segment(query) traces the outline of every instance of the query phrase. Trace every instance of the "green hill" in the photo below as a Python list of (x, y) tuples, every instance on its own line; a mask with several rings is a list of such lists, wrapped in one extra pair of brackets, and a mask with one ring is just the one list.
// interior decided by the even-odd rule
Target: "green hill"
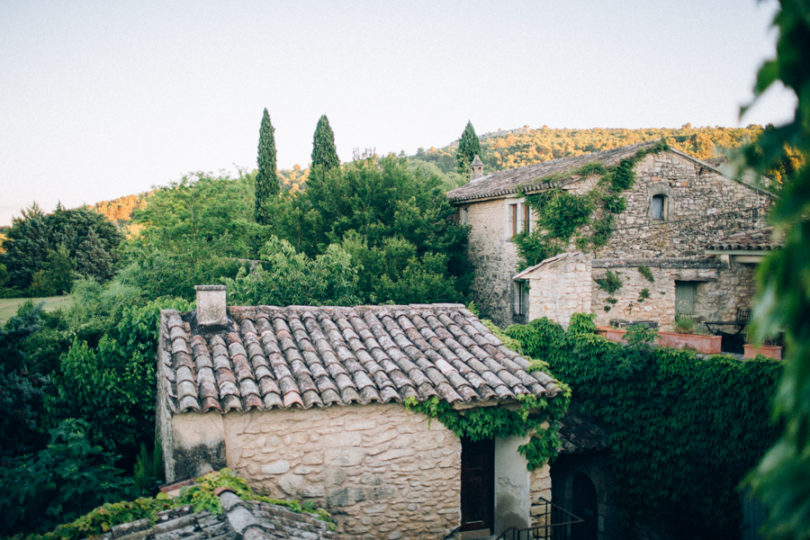
[[(485, 171), (490, 172), (519, 167), (552, 159), (611, 149), (641, 142), (666, 138), (672, 146), (701, 159), (721, 158), (724, 151), (738, 147), (756, 138), (763, 130), (762, 126), (752, 125), (742, 128), (706, 127), (694, 128), (687, 124), (679, 128), (615, 129), (598, 128), (584, 129), (555, 129), (544, 127), (533, 129), (526, 126), (513, 130), (487, 133), (480, 137)], [(420, 149), (410, 159), (434, 163), (444, 172), (453, 172), (456, 166), (455, 157), (458, 141), (441, 148)]]

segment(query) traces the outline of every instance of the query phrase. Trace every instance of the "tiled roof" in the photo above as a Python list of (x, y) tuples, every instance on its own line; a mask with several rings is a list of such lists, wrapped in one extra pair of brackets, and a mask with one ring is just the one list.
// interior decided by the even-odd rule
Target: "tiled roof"
[(569, 412), (561, 421), (561, 425), (559, 435), (562, 442), (562, 446), (560, 452), (564, 454), (574, 454), (583, 453), (589, 451), (596, 451), (604, 449), (608, 447), (608, 436), (606, 431), (596, 423), (585, 417), (575, 413)]
[(739, 232), (716, 240), (712, 242), (708, 249), (718, 251), (742, 250), (745, 251), (765, 251), (779, 248), (781, 244), (773, 240), (773, 232), (770, 228), (765, 230)]
[(521, 394), (552, 396), (561, 391), (553, 379), (542, 372), (527, 372), (528, 361), (504, 346), (472, 313), (459, 304), (435, 304), (429, 305), (334, 307), (289, 306), (228, 307), (229, 327), (209, 332), (196, 326), (194, 312), (184, 313), (170, 310), (162, 311), (159, 381), (164, 387), (171, 411), (239, 411), (297, 407), (309, 408), (335, 405), (401, 402), (412, 396), (422, 401), (435, 395), (451, 404), (510, 400)]
[(277, 540), (281, 539), (312, 540), (338, 538), (337, 534), (329, 530), (327, 523), (309, 514), (293, 512), (282, 506), (259, 502), (245, 501), (229, 490), (223, 490), (218, 495), (223, 508), (223, 514), (213, 514), (206, 511), (194, 512), (192, 505), (164, 511), (158, 514), (156, 522), (152, 523), (146, 518), (112, 527), (109, 531), (97, 537), (101, 540), (147, 538), (157, 540), (199, 540), (209, 538), (215, 538), (223, 540)]
[[(448, 192), (448, 197), (451, 202), (459, 203), (484, 198), (499, 197), (516, 193), (522, 189), (529, 192), (548, 187), (564, 185), (580, 178), (573, 176), (569, 178), (564, 178), (565, 174), (572, 173), (587, 164), (597, 162), (606, 167), (616, 166), (622, 159), (631, 157), (637, 152), (642, 149), (655, 146), (659, 141), (652, 141), (594, 153), (556, 159), (527, 166), (493, 173), (475, 180), (465, 185)], [(562, 175), (563, 179), (558, 179), (549, 183), (536, 184), (536, 182), (551, 175)]]

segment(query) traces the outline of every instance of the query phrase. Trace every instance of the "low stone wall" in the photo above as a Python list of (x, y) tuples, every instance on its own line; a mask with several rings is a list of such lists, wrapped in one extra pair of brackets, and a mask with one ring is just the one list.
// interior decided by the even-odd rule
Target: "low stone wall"
[(409, 411), (398, 404), (301, 409), (225, 415), (224, 422), (228, 466), (247, 480), (255, 490), (273, 497), (312, 500), (332, 513), (339, 525), (338, 531), (354, 538), (441, 538), (460, 523), (460, 483), (461, 445), (459, 439), (439, 422)]

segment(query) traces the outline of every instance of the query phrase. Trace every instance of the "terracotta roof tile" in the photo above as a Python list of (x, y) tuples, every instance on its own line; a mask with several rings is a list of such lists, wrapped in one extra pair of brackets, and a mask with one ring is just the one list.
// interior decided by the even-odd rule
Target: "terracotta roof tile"
[(540, 372), (527, 373), (528, 361), (507, 348), (463, 306), (455, 304), (340, 307), (232, 307), (228, 309), (230, 328), (215, 331), (193, 328), (194, 314), (163, 311), (159, 377), (173, 411), (245, 411), (263, 409), (399, 402), (413, 396), (422, 401), (434, 396), (453, 404), (495, 400), (509, 400), (520, 394), (555, 395), (560, 391), (554, 380)]

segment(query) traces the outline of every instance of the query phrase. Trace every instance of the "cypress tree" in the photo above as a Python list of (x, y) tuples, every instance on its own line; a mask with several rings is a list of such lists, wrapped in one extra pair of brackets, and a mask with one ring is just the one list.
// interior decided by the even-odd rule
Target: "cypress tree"
[(338, 167), (340, 163), (336, 150), (333, 131), (325, 114), (319, 118), (313, 138), (312, 163), (313, 167), (319, 166), (326, 170)]
[(457, 163), (457, 171), (461, 174), (465, 175), (470, 173), (471, 162), (477, 153), (480, 157), (481, 151), (480, 146), (480, 142), (470, 121), (468, 121), (460, 140), (456, 157)]
[(264, 224), (269, 224), (269, 207), (270, 199), (279, 194), (280, 186), (277, 176), (276, 161), (276, 151), (274, 137), (274, 129), (271, 123), (266, 107), (263, 112), (260, 128), (258, 151), (258, 169), (255, 187), (255, 201), (254, 218), (257, 223)]

